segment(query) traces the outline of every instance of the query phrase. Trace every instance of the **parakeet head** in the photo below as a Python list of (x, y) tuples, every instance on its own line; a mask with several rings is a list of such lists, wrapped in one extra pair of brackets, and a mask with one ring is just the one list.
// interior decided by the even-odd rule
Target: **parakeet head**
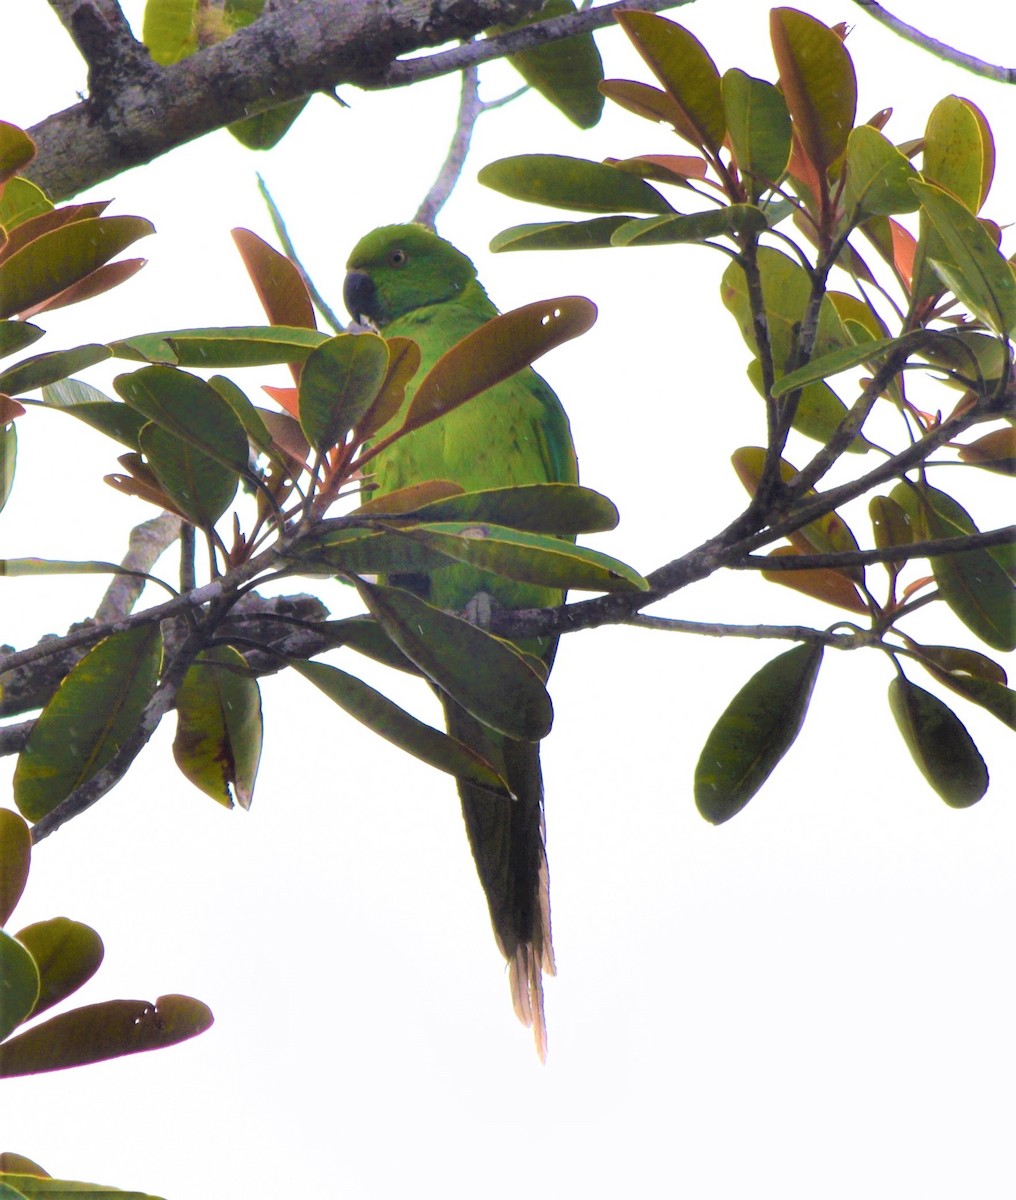
[(368, 234), (356, 245), (349, 258), (343, 292), (344, 303), (354, 320), (361, 321), (366, 318), (381, 330), (394, 319), (421, 307), (453, 299), (477, 276), (471, 261), (452, 245), (421, 225), (405, 224), (380, 227)]

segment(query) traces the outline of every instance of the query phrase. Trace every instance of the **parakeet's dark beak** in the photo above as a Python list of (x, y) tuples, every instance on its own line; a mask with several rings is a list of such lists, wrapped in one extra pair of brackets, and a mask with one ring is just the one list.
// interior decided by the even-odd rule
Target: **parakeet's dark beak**
[(378, 300), (374, 283), (370, 276), (360, 271), (352, 270), (346, 273), (343, 290), (344, 303), (352, 319), (361, 324), (369, 321), (375, 324), (379, 324)]

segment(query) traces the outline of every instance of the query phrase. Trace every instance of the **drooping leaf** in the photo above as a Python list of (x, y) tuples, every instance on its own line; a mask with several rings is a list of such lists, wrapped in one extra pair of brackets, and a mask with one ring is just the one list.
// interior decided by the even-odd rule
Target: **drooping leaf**
[(31, 837), (27, 824), (18, 814), (9, 809), (0, 808), (0, 927), (4, 926), (20, 899), (29, 874), (31, 859)]
[(238, 487), (238, 477), (235, 471), (160, 425), (150, 422), (139, 433), (139, 447), (163, 492), (171, 499), (174, 508), (198, 528), (210, 530), (232, 503)]
[[(62, 205), (58, 208), (49, 207), (35, 215), (10, 224), (2, 222), (9, 238), (0, 248), (0, 260), (4, 259), (45, 233), (60, 226), (84, 219), (99, 217), (108, 206), (109, 201), (93, 201), (83, 203)], [(4, 205), (4, 199), (0, 199), (0, 213)]]
[(727, 134), (720, 76), (712, 59), (699, 41), (685, 28), (662, 16), (646, 12), (621, 10), (617, 13), (616, 20), (680, 110), (681, 116), (677, 129), (682, 136), (711, 155), (718, 152)]
[(856, 78), (852, 62), (839, 36), (831, 29), (810, 15), (791, 8), (775, 8), (770, 15), (770, 29), (773, 51), (780, 73), (780, 85), (798, 137), (808, 157), (819, 172), (826, 172), (844, 153), (856, 113)]
[(17, 452), (17, 433), (15, 425), (12, 423), (5, 426), (0, 426), (0, 511), (4, 508), (12, 490), (16, 470)]
[(412, 525), (402, 530), (402, 536), (410, 538), (447, 556), (509, 579), (568, 590), (587, 590), (601, 592), (648, 590), (649, 584), (643, 577), (621, 562), (599, 552), (584, 548), (551, 536), (528, 533), (492, 524), (447, 522)]
[(19, 810), (30, 821), (38, 821), (110, 760), (133, 731), (155, 689), (162, 658), (162, 637), (157, 622), (108, 636), (91, 649), (67, 674), (40, 714), (19, 757), (14, 776), (14, 798)]
[(91, 385), (76, 379), (64, 379), (43, 387), (42, 392), (43, 401), (46, 406), (66, 412), (108, 436), (136, 451), (140, 430), (146, 422), (145, 416), (127, 404), (113, 400)]
[(128, 216), (104, 216), (74, 222), (51, 230), (28, 244), (0, 264), (0, 317), (8, 317), (21, 312), (58, 293), (91, 273), (135, 241), (154, 232), (154, 226), (144, 218)]
[(406, 386), (418, 371), (421, 359), (420, 349), (417, 343), (406, 337), (392, 337), (386, 339), (388, 350), (388, 364), (384, 380), (373, 401), (366, 412), (355, 424), (354, 437), (357, 442), (364, 442), (391, 420), (399, 410), (404, 402)]
[(548, 734), (554, 717), (551, 702), (541, 679), (509, 643), (490, 635), (470, 623), (431, 606), (409, 592), (393, 587), (371, 586), (358, 579), (357, 588), (372, 615), (400, 649), (433, 682), (481, 722), (506, 735), (521, 740), (537, 741)]
[(526, 154), (502, 159), (484, 166), (477, 175), (479, 182), (513, 198), (584, 212), (636, 212), (662, 214), (674, 211), (663, 195), (644, 181), (628, 172), (606, 164), (566, 156), (546, 154)]
[(596, 305), (582, 296), (568, 296), (533, 303), (497, 316), (461, 340), (439, 359), (420, 383), (399, 432), (406, 433), (431, 421), (514, 374), (553, 348), (587, 331), (596, 320)]
[[(848, 415), (848, 408), (827, 382), (820, 380), (803, 386), (800, 393), (792, 424), (793, 429), (824, 444), (828, 442)], [(764, 397), (765, 393), (761, 363), (758, 359), (754, 359), (748, 364), (747, 375), (759, 395)], [(846, 448), (849, 453), (866, 453), (871, 447), (871, 443), (860, 433), (853, 438)]]
[(124, 1191), (120, 1189), (76, 1181), (57, 1179), (47, 1176), (40, 1178), (35, 1174), (16, 1171), (7, 1175), (0, 1175), (0, 1184), (10, 1190), (0, 1192), (0, 1200), (72, 1200), (163, 1200), (163, 1198), (135, 1191)]
[(38, 968), (41, 984), (39, 994), (31, 1014), (33, 1018), (77, 991), (97, 970), (103, 959), (104, 949), (102, 941), (97, 932), (87, 925), (64, 917), (57, 917), (31, 924), (17, 933), (16, 938), (31, 954)]
[(1001, 337), (1016, 335), (1016, 275), (984, 227), (965, 206), (937, 186), (914, 181), (912, 186), (946, 250), (946, 257), (928, 259), (946, 285), (969, 310)]
[(134, 361), (213, 369), (271, 365), (292, 362), (303, 362), (313, 349), (328, 339), (328, 335), (312, 329), (283, 326), (247, 326), (243, 327), (180, 330), (140, 335), (110, 343), (114, 356)]
[(246, 118), (230, 123), (226, 129), (246, 148), (254, 150), (268, 150), (278, 144), (302, 112), (309, 99), (304, 97), (278, 105)]
[(263, 725), (259, 687), (241, 654), (231, 646), (221, 645), (202, 652), (190, 667), (176, 696), (177, 728), (173, 746), (174, 758), (183, 774), (198, 788), (226, 807), (232, 807), (234, 790), (237, 802), (246, 810), (250, 807), (263, 742)]
[(293, 262), (251, 231), (243, 228), (234, 228), (232, 236), (267, 316), (273, 325), (316, 329), (316, 322), (312, 302), (304, 279)]
[[(601, 115), (603, 98), (597, 88), (603, 74), (600, 56), (591, 34), (581, 34), (531, 48), (508, 56), (508, 60), (528, 84), (541, 94), (579, 128), (587, 129), (596, 125)], [(547, 0), (540, 10), (526, 21), (515, 25), (494, 27), (489, 33), (497, 33), (576, 12), (574, 0)]]
[(792, 144), (792, 129), (789, 113), (782, 93), (771, 84), (734, 67), (722, 77), (722, 96), (726, 122), (735, 159), (741, 173), (749, 182), (750, 194), (754, 200), (783, 176), (789, 164)]
[(342, 441), (346, 435), (367, 413), (385, 381), (389, 363), (388, 347), (384, 339), (374, 334), (340, 334), (328, 340), (311, 352), (304, 364), (299, 384), (299, 413), (301, 426), (311, 447), (322, 452)]
[(365, 614), (325, 623), (323, 627), (333, 647), (347, 647), (384, 665), (414, 675), (420, 675), (418, 668), (398, 649), (374, 618)]
[(849, 224), (855, 224), (873, 215), (887, 216), (914, 211), (919, 205), (909, 184), (920, 177), (908, 159), (879, 132), (868, 125), (861, 125), (851, 130), (847, 141), (845, 169), (846, 174), (843, 203)]
[[(792, 391), (817, 381), (826, 379), (858, 366), (877, 361), (896, 349), (906, 345), (907, 337), (899, 338), (883, 338), (841, 348), (811, 360), (808, 364), (784, 376), (773, 385), (772, 395), (778, 398)], [(912, 339), (917, 345), (921, 335)]]
[(822, 646), (799, 645), (766, 663), (735, 696), (707, 738), (696, 767), (694, 784), (696, 804), (702, 816), (717, 825), (738, 813), (757, 792), (798, 735), (803, 724), (822, 660)]
[(1008, 687), (1006, 673), (1000, 665), (978, 652), (964, 648), (944, 646), (915, 645), (914, 649), (921, 663), (935, 679), (966, 699), (986, 709), (1011, 729), (1016, 729), (1016, 691)]
[(684, 123), (684, 116), (679, 104), (669, 93), (642, 82), (620, 79), (610, 79), (602, 82), (599, 86), (601, 93), (628, 111), (654, 122), (665, 123), (679, 131)]
[(45, 331), (39, 327), (24, 321), (12, 320), (0, 321), (0, 357), (5, 357), (27, 347), (44, 335)]
[(959, 456), (961, 460), (1002, 474), (1012, 475), (1016, 474), (1016, 427), (1008, 426), (986, 434), (959, 448)]
[(5, 182), (0, 197), (0, 225), (9, 232), (34, 217), (53, 211), (53, 205), (41, 188), (25, 178), (15, 177)]
[(324, 536), (305, 539), (291, 552), (290, 560), (301, 574), (310, 575), (342, 573), (360, 575), (386, 575), (410, 573), (424, 573), (454, 564), (454, 560), (426, 545), (393, 531), (368, 528), (347, 528), (328, 532)]
[[(872, 524), (876, 548), (881, 549), (898, 546), (903, 547), (910, 545), (913, 541), (913, 532), (905, 512), (899, 504), (889, 496), (874, 496), (869, 503), (869, 514)], [(885, 564), (891, 574), (897, 573), (906, 560), (902, 559)]]
[(988, 788), (988, 772), (980, 753), (963, 724), (947, 706), (934, 695), (918, 687), (901, 675), (895, 675), (889, 686), (889, 704), (897, 725), (914, 760), (933, 789), (952, 807), (968, 807), (980, 799)]
[(119, 376), (114, 381), (114, 387), (124, 400), (176, 441), (185, 443), (234, 472), (243, 473), (248, 469), (249, 447), (246, 431), (231, 407), (211, 384), (187, 372), (171, 366), (153, 365)]
[(549, 483), (467, 492), (429, 502), (418, 509), (416, 514), (424, 521), (488, 521), (527, 532), (566, 535), (607, 531), (616, 528), (619, 518), (616, 508), (608, 498), (591, 489), (576, 484)]
[[(40, 985), (38, 968), (29, 951), (10, 935), (0, 930), (0, 1042), (30, 1016), (37, 999)], [(4, 1048), (0, 1046), (0, 1056)]]
[(465, 493), (464, 489), (459, 485), (447, 480), (427, 480), (420, 483), (410, 485), (368, 499), (349, 515), (354, 517), (365, 516), (384, 516), (414, 514), (434, 502)]
[(158, 998), (155, 1003), (137, 1000), (112, 1000), (84, 1006), (50, 1018), (0, 1045), (0, 1077), (11, 1077), (78, 1066), (172, 1045), (195, 1036), (210, 1027), (213, 1017), (206, 1005), (188, 996), (169, 995)]
[[(870, 610), (852, 582), (839, 571), (826, 568), (795, 570), (762, 570), (761, 574), (766, 580), (780, 584), (814, 598), (857, 613), (865, 614)], [(791, 557), (801, 553), (793, 546), (777, 547), (768, 557), (782, 558)]]
[(760, 233), (769, 227), (766, 216), (757, 206), (745, 204), (732, 204), (721, 208), (690, 214), (631, 220), (621, 225), (611, 236), (611, 244), (621, 246), (639, 245), (650, 246), (704, 241), (716, 237)]
[(508, 786), (489, 763), (464, 744), (417, 719), (361, 680), (333, 666), (324, 663), (310, 661), (294, 665), (297, 672), (312, 682), (350, 715), (404, 751), (436, 768), (474, 785), (502, 795), (510, 794)]
[(35, 145), (31, 138), (19, 127), (5, 121), (0, 121), (0, 186), (15, 175), (35, 157)]
[(492, 238), (488, 248), (494, 253), (518, 250), (533, 250), (548, 249), (553, 250), (605, 248), (610, 246), (613, 233), (630, 219), (625, 216), (608, 216), (582, 221), (529, 223), (505, 229)]
[(257, 409), (245, 394), (232, 380), (220, 375), (210, 377), (208, 382), (226, 402), (241, 424), (249, 439), (259, 450), (268, 451), (272, 443), (272, 437)]
[(112, 357), (109, 348), (99, 344), (87, 344), (68, 350), (49, 352), (25, 359), (0, 374), (0, 391), (10, 395), (32, 391), (57, 382), (78, 371)]

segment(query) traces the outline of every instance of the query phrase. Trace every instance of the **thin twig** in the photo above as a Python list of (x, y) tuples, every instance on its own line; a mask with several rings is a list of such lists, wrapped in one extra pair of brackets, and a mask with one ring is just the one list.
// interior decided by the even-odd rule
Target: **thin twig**
[(748, 569), (772, 571), (788, 571), (818, 569), (832, 569), (889, 562), (900, 562), (915, 558), (937, 557), (968, 552), (973, 550), (1016, 543), (1016, 525), (979, 533), (946, 537), (877, 549), (839, 552), (826, 554), (799, 554), (770, 557), (749, 555), (742, 559), (725, 564), (731, 569)]
[[(136, 526), (129, 535), (128, 548), (121, 565), (125, 570), (149, 574), (159, 557), (180, 534), (182, 521), (179, 516), (166, 512)], [(132, 611), (147, 581), (135, 575), (117, 575), (110, 584), (95, 614), (95, 620), (101, 624), (119, 619)]]
[(825, 645), (843, 649), (855, 649), (877, 639), (877, 635), (870, 635), (866, 632), (837, 633), (829, 630), (825, 631), (803, 626), (739, 625), (700, 622), (642, 614), (636, 614), (619, 623), (628, 626), (666, 632), (701, 635), (712, 637), (737, 637), (758, 640), (770, 639), (787, 640)]
[(434, 182), (412, 220), (434, 231), (437, 215), (449, 198), (460, 178), (468, 152), (476, 122), (484, 107), (479, 97), (478, 84), (478, 71), (475, 65), (465, 69), (462, 73), (461, 93), (455, 131), (448, 154)]

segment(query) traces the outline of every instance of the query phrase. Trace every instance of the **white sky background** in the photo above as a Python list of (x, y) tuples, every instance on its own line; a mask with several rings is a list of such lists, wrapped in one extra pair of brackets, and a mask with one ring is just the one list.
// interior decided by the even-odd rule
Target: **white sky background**
[[(551, 685), (558, 720), (543, 750), (558, 978), (546, 986), (551, 1056), (543, 1068), (514, 1016), (449, 779), (387, 747), (300, 680), (265, 680), (266, 745), (252, 812), (225, 812), (175, 773), (169, 721), (116, 792), (40, 846), (13, 928), (60, 913), (94, 924), (106, 942), (106, 961), (79, 1001), (185, 992), (207, 1001), (217, 1016), (212, 1031), (178, 1048), (1, 1086), (0, 1147), (36, 1157), (51, 1173), (144, 1190), (176, 1200), (264, 1200), (279, 1196), (657, 1196), (718, 1200), (1012, 1195), (1015, 1052), (1013, 938), (1016, 767), (1001, 724), (955, 699), (993, 774), (989, 795), (969, 812), (950, 811), (926, 785), (901, 743), (884, 699), (892, 670), (879, 654), (827, 654), (803, 735), (761, 793), (736, 820), (714, 830), (695, 813), (690, 780), (703, 739), (733, 693), (785, 645), (604, 629), (563, 639)], [(550, 216), (477, 186), (478, 167), (510, 153), (548, 151), (593, 158), (682, 149), (666, 131), (615, 109), (585, 134), (530, 95), (481, 121), (463, 179), (438, 228), (471, 255), (499, 307), (579, 291), (600, 305), (598, 326), (541, 364), (570, 413), (585, 482), (611, 495), (623, 515), (618, 531), (589, 540), (646, 572), (725, 525), (745, 500), (727, 460), (733, 448), (764, 438), (763, 407), (743, 377), (748, 355), (717, 295), (724, 259), (693, 248), (490, 256), (485, 245), (500, 228)], [(118, 212), (149, 216), (160, 232), (140, 245), (146, 271), (107, 297), (45, 318), (45, 350), (167, 327), (258, 322), (262, 315), (227, 231), (240, 224), (272, 237), (253, 174), (263, 172), (310, 272), (338, 309), (346, 253), (368, 227), (411, 217), (443, 157), (453, 126), (458, 81), (447, 79), (385, 95), (340, 88), (349, 110), (317, 97), (278, 149), (256, 157), (221, 132), (94, 189)], [(42, 413), (24, 419), (16, 491), (0, 519), (2, 554), (119, 559), (128, 526), (152, 514), (102, 485), (118, 450), (77, 422)], [(940, 64), (867, 19), (853, 3), (807, 0), (813, 16), (857, 23), (849, 42), (860, 80), (859, 116), (896, 106), (887, 134), (899, 142), (920, 134), (932, 104), (951, 91), (975, 100), (995, 130), (1000, 163), (985, 212), (1004, 224), (1015, 217), (1013, 91)], [(0, 116), (27, 125), (73, 102), (85, 72), (44, 0), (18, 0), (0, 87)], [(834, 611), (741, 573), (714, 579), (657, 606), (666, 615), (720, 621), (830, 624)], [(104, 581), (4, 581), (0, 639), (21, 647), (95, 610)], [(678, 13), (718, 61), (773, 79), (765, 5), (702, 0)], [(1016, 19), (997, 4), (896, 1), (898, 14), (993, 62), (1012, 54)], [(938, 476), (987, 528), (1007, 520), (999, 480), (956, 470)], [(608, 76), (650, 78), (619, 32), (598, 35)], [(363, 668), (365, 676), (430, 720), (438, 715), (424, 688)], [(928, 612), (910, 627), (926, 640), (978, 644), (955, 621)], [(509, 67), (483, 69), (486, 97), (516, 86)], [(863, 545), (871, 542), (863, 505), (848, 513)], [(288, 381), (282, 368), (249, 375), (244, 385)], [(120, 366), (86, 376), (106, 388)], [(141, 0), (123, 5), (140, 28)]]

